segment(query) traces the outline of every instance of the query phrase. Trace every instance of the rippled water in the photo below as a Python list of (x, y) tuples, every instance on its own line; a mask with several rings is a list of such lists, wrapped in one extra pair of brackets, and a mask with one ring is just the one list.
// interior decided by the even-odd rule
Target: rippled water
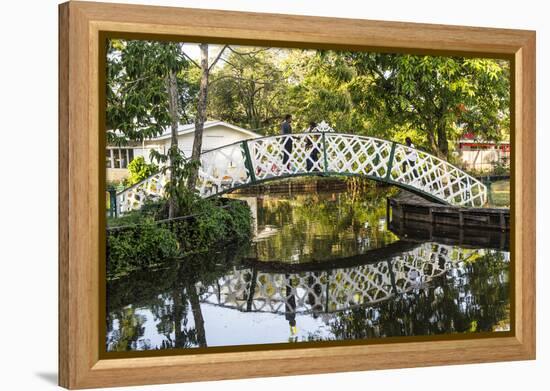
[(479, 248), (445, 242), (405, 240), (388, 230), (386, 219), (386, 191), (373, 189), (362, 193), (333, 192), (245, 197), (255, 216), (254, 239), (249, 248), (227, 248), (223, 253), (207, 254), (178, 263), (168, 262), (164, 269), (137, 272), (109, 283), (107, 289), (107, 350), (114, 351), (204, 347), (330, 340), (345, 340), (386, 337), (509, 330), (509, 252), (497, 245)]

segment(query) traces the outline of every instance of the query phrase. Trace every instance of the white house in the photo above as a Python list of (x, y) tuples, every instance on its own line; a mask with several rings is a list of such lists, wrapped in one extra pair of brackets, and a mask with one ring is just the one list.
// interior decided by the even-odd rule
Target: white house
[[(143, 156), (146, 162), (150, 162), (150, 151), (153, 149), (164, 153), (170, 148), (170, 129), (167, 129), (163, 134), (157, 137), (145, 140), (141, 144), (137, 143), (122, 147), (112, 146), (107, 146), (106, 155), (106, 160), (107, 172), (106, 177), (107, 181), (119, 181), (127, 177), (128, 173), (127, 166), (135, 157)], [(203, 152), (236, 142), (252, 138), (261, 137), (261, 135), (246, 129), (221, 121), (214, 120), (205, 122), (204, 127), (202, 149)], [(187, 124), (185, 125), (180, 125), (178, 131), (178, 145), (180, 149), (186, 157), (191, 157), (195, 128), (195, 124)]]

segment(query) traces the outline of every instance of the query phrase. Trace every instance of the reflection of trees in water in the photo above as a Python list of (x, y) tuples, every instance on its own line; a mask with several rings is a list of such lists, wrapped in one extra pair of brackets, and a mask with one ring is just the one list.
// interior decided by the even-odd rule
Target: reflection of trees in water
[(255, 243), (256, 256), (262, 260), (297, 260), (304, 262), (315, 260), (324, 260), (340, 256), (361, 253), (373, 247), (379, 247), (396, 240), (395, 236), (379, 223), (386, 216), (386, 197), (389, 191), (372, 187), (365, 191), (353, 193), (319, 193), (295, 195), (289, 198), (265, 197), (261, 202), (261, 207), (258, 211), (258, 226), (260, 230), (270, 226), (280, 227), (277, 234)]
[(475, 259), (471, 259), (464, 266), (442, 276), (431, 286), (401, 295), (393, 299), (374, 306), (355, 308), (339, 313), (329, 324), (335, 339), (356, 339), (395, 336), (430, 335), (434, 334), (491, 331), (505, 319), (505, 324), (509, 325), (509, 299), (508, 262), (504, 260), (503, 253), (492, 251)]
[[(199, 300), (199, 295), (195, 283), (200, 280), (214, 285), (218, 277), (226, 272), (227, 265), (248, 251), (246, 248), (237, 249), (227, 248), (223, 254), (208, 254), (198, 255), (179, 263), (173, 263), (165, 269), (135, 272), (123, 278), (109, 282), (107, 288), (107, 351), (116, 351), (201, 347), (207, 347), (204, 321)], [(159, 346), (153, 346), (150, 340), (145, 339), (145, 315), (138, 313), (143, 311), (150, 311), (154, 320), (158, 334), (164, 336)]]
[[(107, 283), (107, 345), (109, 351), (203, 347), (208, 345), (200, 302), (212, 297), (211, 304), (223, 303), (224, 281), (231, 281), (228, 277), (240, 275), (239, 288), (232, 291), (242, 311), (256, 311), (259, 303), (268, 296), (277, 295), (277, 311), (300, 330), (300, 316), (310, 316), (323, 320), (332, 335), (328, 339), (350, 339), (476, 331), (489, 331), (498, 326), (509, 326), (509, 302), (508, 263), (503, 253), (424, 243), (418, 257), (427, 261), (416, 264), (406, 255), (411, 249), (399, 248), (391, 261), (382, 261), (376, 268), (363, 263), (370, 246), (361, 247), (356, 238), (369, 238), (376, 249), (394, 241), (395, 237), (383, 229), (378, 229), (381, 218), (385, 217), (385, 192), (354, 197), (346, 194), (321, 195), (306, 195), (281, 201), (265, 197), (258, 220), (261, 224), (283, 226), (274, 239), (260, 245), (264, 259), (279, 259), (272, 254), (292, 254), (301, 250), (299, 260), (307, 260), (308, 256), (321, 254), (333, 261), (327, 270), (318, 270), (321, 264), (286, 265), (279, 271), (252, 267), (249, 260), (243, 264), (240, 259), (250, 254), (247, 248), (227, 248), (221, 253), (198, 255), (172, 264), (165, 269), (141, 271)], [(405, 291), (415, 277), (409, 272), (414, 269), (417, 276), (432, 275), (430, 282)], [(361, 262), (346, 266), (333, 266), (348, 252), (353, 256), (359, 253)], [(448, 270), (442, 255), (453, 261), (467, 260)], [(320, 331), (311, 330), (308, 340), (321, 340)], [(146, 330), (155, 336), (155, 341), (147, 340)], [(378, 302), (369, 302), (370, 297), (384, 299)], [(391, 263), (393, 273), (384, 273)], [(256, 262), (266, 268), (270, 262)], [(291, 271), (295, 267), (302, 267), (304, 271)], [(379, 292), (374, 290), (375, 285), (384, 288)], [(439, 251), (442, 247), (448, 248), (446, 253)], [(394, 247), (400, 243), (393, 243), (385, 248)]]
[[(269, 307), (267, 312), (277, 312), (286, 318), (290, 326), (300, 328), (298, 313), (323, 319), (332, 334), (328, 339), (336, 340), (464, 332), (489, 331), (500, 325), (509, 325), (509, 302), (508, 263), (503, 252), (458, 249), (448, 246), (424, 244), (415, 251), (419, 258), (415, 261), (406, 253), (396, 256), (400, 259), (338, 270), (298, 273), (268, 273), (235, 268), (232, 256), (221, 260), (213, 256), (196, 257), (192, 263), (180, 263), (168, 269), (134, 275), (111, 283), (108, 291), (117, 292), (110, 297), (108, 313), (108, 349), (112, 351), (201, 347), (208, 346), (200, 303), (205, 300), (231, 308), (232, 304), (226, 301), (228, 297), (236, 297), (241, 311), (258, 311), (258, 299), (266, 303), (266, 297), (273, 296), (278, 303), (276, 311)], [(144, 338), (144, 309), (149, 311), (162, 342), (155, 344)], [(237, 288), (227, 297), (223, 283), (238, 271), (242, 277)], [(371, 288), (374, 281), (382, 281), (388, 294), (386, 300), (375, 302), (379, 297)], [(312, 331), (306, 340), (320, 340), (321, 336)], [(415, 281), (423, 281), (419, 288), (414, 287)], [(382, 274), (365, 272), (377, 269)], [(353, 290), (352, 282), (358, 283)], [(329, 300), (328, 291), (334, 298)], [(388, 276), (382, 276), (386, 269)]]
[(129, 307), (122, 309), (110, 314), (110, 320), (109, 324), (112, 325), (114, 320), (118, 325), (117, 330), (108, 330), (108, 336), (110, 332), (110, 337), (107, 338), (107, 349), (110, 351), (119, 351), (136, 350), (138, 339), (143, 335), (144, 329), (143, 324), (145, 321), (145, 317), (136, 314), (134, 308)]

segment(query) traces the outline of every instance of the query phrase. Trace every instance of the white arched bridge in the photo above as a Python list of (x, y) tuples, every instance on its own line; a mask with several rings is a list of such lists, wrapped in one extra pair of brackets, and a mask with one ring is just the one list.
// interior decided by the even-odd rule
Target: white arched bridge
[[(323, 122), (313, 132), (254, 138), (227, 145), (201, 153), (197, 190), (201, 197), (211, 197), (266, 181), (291, 177), (310, 175), (335, 176), (358, 176), (397, 186), (437, 202), (456, 206), (481, 207), (486, 203), (487, 189), (481, 182), (446, 161), (425, 152), (388, 140), (350, 134), (336, 133)], [(169, 177), (164, 173), (159, 173), (117, 194), (117, 213), (123, 213), (140, 208), (146, 198), (162, 196), (164, 186)]]

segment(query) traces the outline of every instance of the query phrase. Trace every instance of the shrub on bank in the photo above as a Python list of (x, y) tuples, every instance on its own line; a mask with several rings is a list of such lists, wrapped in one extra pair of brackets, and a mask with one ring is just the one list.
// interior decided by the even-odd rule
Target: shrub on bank
[(149, 267), (194, 253), (206, 252), (229, 243), (239, 243), (250, 239), (252, 217), (248, 205), (242, 201), (222, 199), (224, 200), (199, 200), (193, 203), (192, 209), (194, 214), (170, 220), (157, 221), (164, 216), (164, 210), (160, 202), (150, 202), (142, 210), (129, 213), (117, 219), (110, 219), (107, 234), (107, 275), (112, 278), (136, 269)]
[(222, 245), (228, 242), (240, 242), (249, 238), (251, 234), (251, 225), (252, 219), (250, 210), (247, 204), (241, 201), (233, 200), (216, 201), (212, 200), (205, 200), (194, 207), (195, 213), (188, 218), (169, 223), (171, 227), (171, 231), (176, 234), (181, 247), (181, 251), (182, 255), (193, 253), (208, 251), (213, 247)]
[(156, 224), (151, 219), (142, 219), (139, 224), (126, 226), (108, 231), (107, 236), (107, 271), (109, 276), (116, 276), (134, 270), (145, 267), (149, 267), (159, 263), (166, 259), (170, 259), (176, 257), (179, 252), (179, 244), (176, 235), (169, 230)]

